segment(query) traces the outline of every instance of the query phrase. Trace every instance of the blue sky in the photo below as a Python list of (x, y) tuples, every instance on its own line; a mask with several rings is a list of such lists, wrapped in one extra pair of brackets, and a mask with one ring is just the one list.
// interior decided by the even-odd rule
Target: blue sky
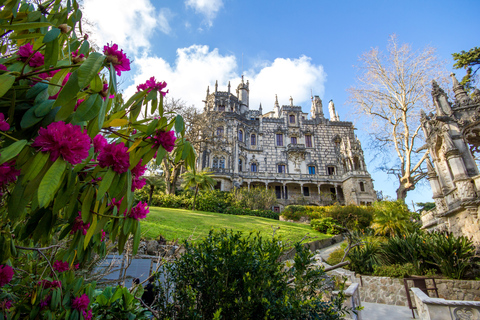
[[(410, 43), (415, 50), (428, 45), (437, 48), (438, 56), (447, 62), (447, 69), (452, 70), (453, 61), (450, 54), (480, 45), (476, 36), (480, 26), (478, 15), (480, 4), (479, 0), (435, 1), (428, 0), (378, 1), (326, 1), (300, 0), (296, 1), (180, 0), (170, 1), (150, 0), (84, 0), (84, 14), (92, 25), (86, 28), (99, 47), (108, 42), (118, 43), (133, 61), (131, 72), (122, 73), (123, 88), (127, 94), (134, 92), (135, 86), (152, 76), (167, 82), (171, 97), (184, 99), (188, 104), (202, 108), (207, 86), (213, 87), (215, 80), (219, 80), (219, 90), (225, 90), (229, 80), (235, 88), (242, 73), (250, 82), (250, 103), (252, 109), (257, 109), (260, 102), (265, 113), (273, 108), (274, 98), (278, 94), (280, 104), (289, 104), (288, 98), (292, 95), (295, 105), (301, 105), (306, 113), (310, 111), (310, 92), (321, 97), (326, 115), (328, 100), (333, 99), (341, 120), (356, 121), (352, 109), (347, 103), (348, 96), (346, 89), (356, 83), (358, 56), (374, 47), (384, 50), (390, 35), (396, 33), (400, 42)], [(374, 153), (368, 149), (368, 136), (359, 124), (357, 132), (363, 145), (368, 168), (373, 177), (376, 189), (391, 197), (395, 197), (396, 180), (374, 169), (379, 165), (372, 159)], [(409, 193), (407, 203), (432, 200), (429, 184)], [(459, 78), (464, 74), (460, 71), (456, 71)]]

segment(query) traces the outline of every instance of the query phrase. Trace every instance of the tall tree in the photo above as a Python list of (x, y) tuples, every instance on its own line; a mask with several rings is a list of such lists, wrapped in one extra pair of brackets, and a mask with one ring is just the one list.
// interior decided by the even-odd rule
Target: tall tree
[(195, 188), (194, 200), (192, 210), (195, 210), (196, 198), (199, 190), (211, 190), (215, 186), (216, 182), (212, 177), (212, 172), (205, 170), (198, 172), (195, 170), (191, 170), (186, 172), (181, 176), (183, 180), (182, 186), (187, 189), (193, 187)]
[[(404, 201), (408, 192), (414, 189), (416, 184), (427, 174), (420, 168), (428, 154), (416, 152), (418, 141), (422, 139), (420, 127), (420, 109), (431, 110), (430, 100), (431, 80), (439, 78), (446, 79), (443, 64), (436, 56), (434, 48), (426, 47), (418, 51), (413, 51), (409, 44), (399, 44), (395, 35), (392, 35), (389, 40), (386, 53), (381, 52), (378, 48), (371, 49), (360, 57), (360, 74), (357, 79), (359, 85), (349, 88), (350, 100), (360, 114), (366, 115), (368, 125), (364, 126), (369, 132), (372, 138), (373, 145), (383, 152), (389, 153), (391, 159), (391, 152), (395, 153), (398, 158), (394, 166), (389, 168), (396, 174), (399, 184), (397, 191), (397, 198)], [(392, 163), (385, 163), (385, 169)]]
[(476, 74), (480, 67), (480, 48), (474, 47), (467, 52), (462, 50), (460, 53), (453, 53), (453, 59), (456, 61), (454, 65), (454, 69), (459, 69), (463, 68), (466, 70), (466, 74), (463, 78), (461, 82), (467, 89), (472, 89), (477, 80), (478, 75)]

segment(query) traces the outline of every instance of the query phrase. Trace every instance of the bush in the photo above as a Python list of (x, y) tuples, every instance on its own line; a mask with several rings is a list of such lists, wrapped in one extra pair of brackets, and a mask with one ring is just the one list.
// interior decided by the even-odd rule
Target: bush
[(239, 215), (244, 215), (261, 217), (279, 220), (279, 215), (281, 214), (271, 211), (273, 210), (255, 210), (245, 209), (233, 207), (229, 207), (222, 213), (226, 214)]
[(416, 269), (412, 263), (408, 263), (401, 265), (402, 264), (384, 265), (375, 265), (374, 268), (374, 273), (372, 273), (376, 276), (381, 276), (397, 278), (401, 278), (408, 277), (412, 275), (417, 274)]
[[(346, 243), (342, 243), (341, 247), (335, 250), (331, 253), (330, 254), (326, 262), (331, 265), (335, 265), (341, 262), (341, 260), (343, 257), (345, 253), (346, 245)], [(346, 257), (345, 261), (349, 261), (347, 256), (347, 259)]]
[(305, 215), (306, 210), (306, 206), (294, 205), (288, 205), (290, 206), (286, 206), (282, 213), (282, 215), (286, 218), (290, 220), (298, 221), (301, 217)]
[(347, 266), (351, 270), (361, 274), (373, 274), (375, 266), (380, 264), (378, 256), (380, 249), (379, 243), (370, 241), (366, 241), (363, 245), (355, 247), (351, 250), (348, 255), (348, 259), (351, 263)]
[(310, 225), (313, 229), (322, 233), (325, 233), (333, 235), (339, 234), (343, 231), (342, 230), (338, 225), (337, 221), (330, 217), (325, 217), (327, 218), (315, 219), (311, 220)]
[(212, 191), (202, 192), (197, 195), (197, 199), (196, 210), (211, 212), (224, 213), (227, 208), (231, 206), (233, 202), (232, 197), (233, 199), (233, 195), (231, 192), (227, 192), (218, 190), (210, 190)]
[[(341, 319), (344, 310), (342, 310), (343, 295), (328, 301), (323, 301), (322, 293), (325, 288), (325, 274), (322, 268), (309, 268), (312, 254), (301, 245), (297, 245), (294, 266), (287, 271), (279, 260), (284, 248), (278, 245), (277, 239), (265, 240), (258, 235), (252, 233), (246, 237), (238, 232), (222, 230), (218, 232), (210, 232), (209, 236), (201, 242), (195, 244), (185, 243), (185, 253), (173, 264), (166, 265), (166, 277), (174, 286), (164, 286), (159, 280), (163, 275), (157, 274), (156, 280), (159, 296), (157, 307), (162, 318), (186, 319), (211, 319), (215, 318), (242, 319)], [(295, 279), (291, 285), (286, 282), (291, 278)]]
[(249, 189), (245, 188), (234, 189), (233, 194), (233, 206), (240, 208), (245, 208), (253, 210), (270, 210), (277, 202), (275, 191), (272, 189), (267, 189), (259, 187)]

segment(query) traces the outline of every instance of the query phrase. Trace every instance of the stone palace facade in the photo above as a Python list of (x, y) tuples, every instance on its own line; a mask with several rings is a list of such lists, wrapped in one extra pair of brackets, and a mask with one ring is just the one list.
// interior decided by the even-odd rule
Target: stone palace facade
[(426, 114), (422, 112), (422, 125), (430, 158), (427, 160), (428, 176), (432, 190), (436, 208), (422, 214), (423, 229), (432, 230), (442, 230), (452, 232), (458, 236), (463, 235), (473, 239), (477, 246), (480, 247), (480, 177), (477, 160), (474, 155), (480, 151), (480, 92), (477, 88), (470, 97), (452, 73), (453, 89), (456, 98), (452, 104), (445, 93), (434, 81), (432, 85), (432, 96), (436, 109), (436, 113)]
[(353, 123), (340, 120), (332, 101), (328, 105), (330, 120), (324, 117), (322, 102), (318, 96), (312, 97), (311, 118), (299, 106), (295, 106), (291, 97), (289, 105), (280, 106), (276, 97), (273, 111), (263, 114), (261, 104), (258, 110), (249, 110), (249, 82), (244, 83), (243, 77), (236, 90), (236, 95), (232, 94), (230, 84), (227, 91), (218, 91), (218, 81), (213, 92), (207, 91), (204, 111), (210, 119), (215, 119), (214, 123), (212, 143), (206, 143), (201, 149), (198, 165), (201, 169), (210, 168), (215, 174), (214, 178), (218, 181), (217, 188), (227, 191), (235, 187), (260, 187), (274, 189), (280, 204), (273, 209), (281, 211), (285, 205), (294, 204), (327, 205), (331, 203), (368, 205), (377, 199), (371, 177), (367, 170), (360, 142), (354, 133)]

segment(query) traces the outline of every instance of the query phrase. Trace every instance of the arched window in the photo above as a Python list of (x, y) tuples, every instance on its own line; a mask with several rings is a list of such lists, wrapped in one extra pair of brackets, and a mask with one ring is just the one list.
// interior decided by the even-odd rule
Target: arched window
[(214, 156), (216, 157), (213, 157), (212, 168), (218, 168), (218, 157)]
[(289, 122), (292, 124), (296, 123), (295, 122), (295, 115), (290, 115), (289, 118)]
[(219, 169), (220, 168), (224, 169), (225, 167), (225, 158), (223, 157), (221, 157), (219, 165)]
[(224, 132), (224, 127), (222, 126), (218, 127), (217, 128), (217, 135), (219, 136), (223, 136)]
[(362, 192), (366, 191), (365, 190), (364, 182), (360, 182), (359, 185), (360, 183), (360, 191)]
[(252, 163), (251, 166), (251, 172), (257, 172), (257, 164), (256, 163)]
[(251, 145), (256, 145), (256, 136), (257, 135), (253, 134), (251, 136)]
[(243, 142), (243, 131), (241, 130), (239, 130), (238, 135), (238, 140)]
[(238, 168), (239, 172), (243, 171), (242, 160), (243, 159), (239, 159)]

